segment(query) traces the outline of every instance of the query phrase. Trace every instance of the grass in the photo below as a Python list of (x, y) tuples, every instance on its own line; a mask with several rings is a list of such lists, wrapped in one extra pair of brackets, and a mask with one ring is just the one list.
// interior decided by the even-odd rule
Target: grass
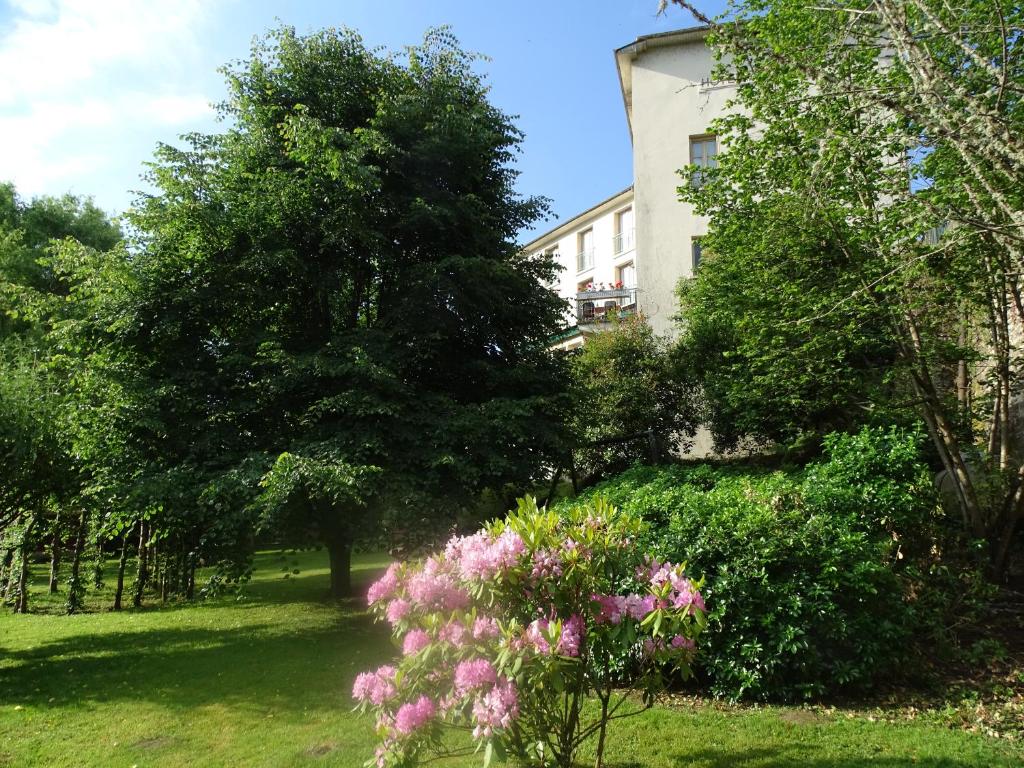
[[(69, 617), (43, 613), (25, 616), (0, 615), (0, 766), (137, 766), (361, 766), (374, 749), (371, 722), (352, 713), (348, 695), (355, 673), (383, 662), (393, 652), (386, 632), (371, 623), (360, 602), (330, 603), (323, 600), (327, 585), (326, 554), (311, 552), (289, 557), (288, 568), (297, 560), (300, 573), (284, 578), (278, 553), (263, 553), (244, 600), (225, 597), (190, 606), (172, 605), (115, 614), (101, 610)], [(638, 718), (613, 724), (608, 768), (707, 768), (781, 766), (820, 768), (917, 765), (932, 768), (1022, 765), (1024, 754), (1012, 744), (925, 723), (884, 723), (864, 717), (773, 707), (739, 709), (690, 704), (655, 709)], [(355, 562), (357, 584), (366, 584), (383, 562), (379, 557), (361, 556)], [(32, 596), (36, 608), (51, 608), (40, 573)], [(480, 765), (480, 759), (463, 759), (447, 766)]]

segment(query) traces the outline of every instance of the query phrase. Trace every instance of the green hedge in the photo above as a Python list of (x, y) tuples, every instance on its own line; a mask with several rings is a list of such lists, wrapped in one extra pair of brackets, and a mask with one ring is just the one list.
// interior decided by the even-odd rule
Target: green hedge
[(803, 699), (847, 689), (864, 688), (905, 668), (911, 644), (932, 626), (935, 601), (911, 600), (915, 556), (928, 552), (939, 509), (928, 471), (920, 457), (918, 436), (874, 428), (853, 436), (835, 436), (826, 443), (826, 458), (800, 471), (774, 472), (708, 466), (637, 467), (591, 490), (651, 522), (651, 547), (667, 558), (686, 561), (693, 575), (705, 575), (710, 627), (702, 642), (701, 671), (714, 694), (732, 698)]

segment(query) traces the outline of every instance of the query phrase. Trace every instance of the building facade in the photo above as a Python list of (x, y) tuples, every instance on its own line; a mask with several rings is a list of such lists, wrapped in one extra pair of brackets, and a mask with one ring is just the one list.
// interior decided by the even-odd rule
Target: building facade
[(556, 285), (551, 286), (566, 302), (566, 331), (553, 340), (553, 345), (560, 349), (573, 349), (583, 344), (586, 336), (606, 328), (614, 317), (637, 312), (636, 254), (632, 188), (627, 188), (546, 233), (524, 247), (530, 253), (551, 253), (562, 268)]
[(713, 82), (714, 57), (706, 44), (707, 28), (702, 27), (644, 36), (614, 52), (633, 148), (633, 185), (539, 237), (526, 246), (527, 251), (555, 253), (562, 268), (559, 283), (553, 287), (567, 303), (567, 330), (552, 342), (557, 348), (570, 349), (583, 343), (587, 335), (607, 327), (610, 317), (639, 311), (658, 334), (674, 335), (677, 310), (676, 286), (682, 278), (692, 277), (700, 262), (700, 237), (706, 233), (707, 221), (678, 199), (678, 187), (685, 183), (699, 183), (699, 175), (687, 180), (678, 173), (689, 164), (711, 168), (717, 164), (718, 139), (708, 131), (711, 121), (722, 115), (735, 90), (733, 84)]

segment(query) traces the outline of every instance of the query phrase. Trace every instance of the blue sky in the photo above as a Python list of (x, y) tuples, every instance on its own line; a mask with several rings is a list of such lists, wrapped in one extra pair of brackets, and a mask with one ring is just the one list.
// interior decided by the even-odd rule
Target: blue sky
[[(519, 192), (550, 197), (556, 218), (538, 226), (543, 230), (628, 186), (631, 180), (631, 150), (612, 51), (640, 35), (693, 25), (691, 16), (674, 7), (658, 18), (656, 0), (520, 0), (512, 4), (467, 0), (0, 0), (0, 163), (0, 180), (12, 180), (24, 197), (72, 192), (91, 196), (112, 214), (125, 210), (142, 184), (140, 175), (157, 142), (173, 143), (181, 132), (218, 130), (210, 105), (224, 97), (224, 87), (216, 68), (246, 54), (253, 37), (280, 21), (304, 31), (325, 26), (347, 26), (360, 31), (367, 43), (393, 49), (418, 42), (427, 27), (448, 23), (465, 47), (491, 57), (482, 67), (492, 86), (492, 101), (516, 118), (526, 137), (519, 163)], [(705, 11), (720, 11), (722, 0), (702, 2)]]

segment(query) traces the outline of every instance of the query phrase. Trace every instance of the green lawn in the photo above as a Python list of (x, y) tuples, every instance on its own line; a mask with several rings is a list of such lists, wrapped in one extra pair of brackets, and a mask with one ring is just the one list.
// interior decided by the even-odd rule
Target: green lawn
[[(300, 574), (283, 578), (277, 554), (260, 555), (256, 576), (243, 601), (227, 597), (194, 606), (173, 606), (114, 614), (101, 611), (70, 617), (56, 615), (0, 616), (0, 766), (139, 766), (361, 766), (374, 749), (370, 722), (353, 714), (348, 695), (355, 672), (380, 664), (392, 652), (387, 633), (372, 624), (359, 601), (338, 605), (322, 601), (326, 585), (325, 553), (300, 554)], [(617, 768), (802, 766), (812, 768), (852, 768), (856, 766), (1007, 766), (1024, 764), (1024, 754), (1007, 743), (919, 723), (892, 725), (840, 714), (829, 716), (782, 708), (723, 711), (709, 705), (696, 708), (657, 708), (642, 717), (617, 723), (612, 732), (609, 765)], [(381, 558), (357, 557), (357, 581), (365, 584), (382, 562)], [(34, 596), (37, 608), (46, 605), (40, 576)], [(449, 765), (477, 765), (475, 758)]]

